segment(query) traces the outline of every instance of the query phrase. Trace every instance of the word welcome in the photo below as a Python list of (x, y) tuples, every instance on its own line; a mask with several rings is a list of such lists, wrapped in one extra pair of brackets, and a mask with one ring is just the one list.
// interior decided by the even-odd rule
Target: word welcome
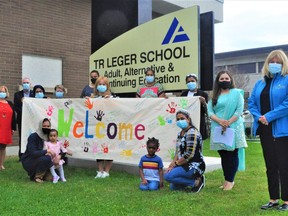
[(111, 140), (115, 139), (122, 140), (132, 140), (134, 135), (137, 140), (141, 140), (145, 138), (144, 134), (145, 132), (145, 126), (142, 124), (137, 124), (134, 128), (131, 123), (124, 123), (122, 122), (117, 124), (113, 122), (108, 123), (107, 125), (103, 122), (99, 121), (92, 127), (95, 127), (95, 134), (89, 134), (89, 125), (91, 126), (91, 122), (89, 123), (89, 110), (86, 111), (85, 121), (76, 121), (74, 125), (72, 125), (72, 121), (74, 116), (74, 109), (72, 108), (69, 113), (69, 119), (65, 121), (65, 116), (64, 109), (58, 109), (58, 137), (68, 137), (72, 126), (72, 133), (74, 137), (79, 139), (83, 137), (83, 136), (87, 139), (93, 139), (95, 135), (95, 137), (99, 139), (103, 139), (108, 137)]

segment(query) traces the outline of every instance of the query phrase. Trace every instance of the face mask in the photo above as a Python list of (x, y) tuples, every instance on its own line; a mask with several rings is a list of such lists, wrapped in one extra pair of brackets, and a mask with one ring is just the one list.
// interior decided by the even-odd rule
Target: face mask
[(63, 98), (64, 94), (64, 92), (56, 92), (55, 94), (57, 98)]
[(146, 79), (147, 83), (153, 83), (154, 81), (154, 76), (146, 76)]
[(29, 90), (30, 88), (30, 84), (26, 83), (24, 83), (22, 84), (23, 90)]
[(231, 81), (221, 81), (223, 82), (218, 82), (219, 87), (223, 89), (230, 89), (231, 87)]
[(46, 135), (49, 133), (51, 129), (49, 128), (42, 128), (42, 132)]
[(5, 99), (7, 95), (5, 92), (0, 92), (0, 97), (1, 99)]
[(178, 124), (176, 125), (182, 129), (184, 129), (188, 127), (188, 122), (185, 120), (178, 120), (176, 124)]
[(97, 88), (98, 91), (102, 93), (106, 92), (107, 88), (107, 86), (105, 85), (98, 85)]
[(190, 91), (191, 91), (195, 90), (197, 86), (196, 82), (190, 82), (186, 84), (188, 85), (187, 86)]
[(43, 92), (39, 92), (35, 94), (35, 98), (44, 98), (44, 96)]
[(93, 78), (91, 78), (91, 83), (95, 84), (95, 83), (97, 79)]
[(276, 63), (269, 63), (269, 71), (272, 75), (273, 74), (281, 73), (282, 69), (282, 64)]

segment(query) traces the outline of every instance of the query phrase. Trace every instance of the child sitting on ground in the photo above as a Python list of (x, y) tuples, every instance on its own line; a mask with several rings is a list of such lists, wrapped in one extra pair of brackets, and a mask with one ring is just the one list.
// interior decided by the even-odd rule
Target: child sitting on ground
[(139, 171), (141, 179), (140, 189), (143, 190), (157, 190), (160, 188), (158, 187), (163, 187), (163, 163), (161, 158), (155, 154), (159, 147), (159, 140), (153, 137), (152, 138), (148, 138), (148, 140), (146, 144), (148, 154), (145, 155), (141, 157), (141, 159), (139, 163)]
[[(53, 177), (53, 183), (57, 183), (59, 179), (60, 178), (62, 182), (66, 182), (66, 178), (65, 180), (63, 165), (66, 162), (62, 159), (61, 158), (61, 153), (65, 153), (71, 156), (72, 156), (72, 152), (66, 149), (61, 141), (58, 141), (58, 131), (55, 129), (51, 129), (49, 133), (48, 134), (48, 141), (45, 141), (44, 144), (45, 148), (54, 151), (56, 155), (54, 156), (56, 157), (52, 157), (52, 160), (54, 164), (50, 169), (50, 171)], [(59, 177), (55, 171), (55, 169), (58, 169), (60, 176), (61, 177)]]

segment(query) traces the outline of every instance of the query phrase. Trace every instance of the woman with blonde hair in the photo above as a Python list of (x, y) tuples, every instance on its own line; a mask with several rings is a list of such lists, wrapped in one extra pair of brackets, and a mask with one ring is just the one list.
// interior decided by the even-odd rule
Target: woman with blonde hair
[(9, 96), (9, 92), (7, 87), (5, 86), (0, 86), (0, 138), (0, 170), (5, 170), (4, 163), (6, 155), (6, 147), (8, 144), (12, 144), (12, 136), (14, 132), (15, 130), (16, 132), (16, 119), (15, 114), (14, 107), (11, 101), (7, 100)]
[(286, 54), (281, 50), (273, 50), (267, 57), (262, 69), (262, 79), (257, 81), (252, 92), (251, 96), (248, 101), (249, 110), (254, 117), (253, 130), (254, 135), (259, 135), (266, 167), (266, 172), (268, 183), (268, 188), (270, 199), (268, 203), (261, 206), (263, 210), (274, 208), (278, 206), (280, 197), (284, 202), (278, 209), (278, 210), (284, 211), (288, 210), (288, 146), (288, 94), (288, 60)]
[[(103, 76), (99, 76), (97, 80), (96, 80), (93, 97), (96, 98), (112, 98), (117, 97), (111, 93), (111, 91), (108, 78)], [(97, 175), (96, 174), (95, 178), (105, 178), (110, 176), (109, 172), (112, 166), (113, 160), (109, 160), (97, 159), (97, 164), (98, 168)]]

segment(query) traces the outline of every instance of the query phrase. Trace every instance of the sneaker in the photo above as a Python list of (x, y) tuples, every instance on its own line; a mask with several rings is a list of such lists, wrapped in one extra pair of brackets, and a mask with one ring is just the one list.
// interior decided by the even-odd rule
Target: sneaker
[(67, 182), (68, 181), (64, 178), (61, 178), (62, 183), (63, 182)]
[(278, 201), (272, 202), (269, 201), (268, 203), (261, 206), (261, 209), (264, 210), (272, 209), (278, 206), (279, 206), (279, 202)]
[(199, 193), (205, 186), (205, 177), (203, 174), (200, 178), (198, 185), (192, 188), (192, 192), (197, 193)]
[(284, 203), (278, 208), (278, 210), (283, 211), (287, 211), (288, 209), (288, 204)]
[(98, 178), (102, 178), (103, 173), (98, 171), (97, 172), (97, 176), (96, 174), (95, 179)]
[(104, 171), (103, 172), (101, 178), (104, 178), (109, 177), (109, 173), (108, 173)]
[(60, 177), (58, 176), (54, 176), (53, 179), (53, 183), (57, 183)]

